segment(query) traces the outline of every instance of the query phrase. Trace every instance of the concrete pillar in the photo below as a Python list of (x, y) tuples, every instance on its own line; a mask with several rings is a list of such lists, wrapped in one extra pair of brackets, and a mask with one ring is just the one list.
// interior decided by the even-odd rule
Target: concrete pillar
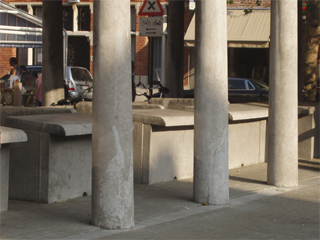
[(169, 92), (165, 97), (178, 98), (183, 97), (183, 84), (184, 62), (184, 1), (170, 0), (168, 7), (168, 14), (167, 37), (166, 60), (165, 83), (165, 87), (169, 88)]
[(21, 106), (22, 104), (22, 83), (15, 83), (14, 86), (14, 98), (13, 105), (16, 106)]
[(43, 65), (42, 100), (42, 105), (48, 106), (52, 103), (64, 98), (64, 94), (63, 61), (63, 29), (62, 6), (62, 0), (50, 0), (48, 1), (43, 1), (43, 62), (42, 67)]
[(298, 185), (298, 132), (297, 123), (298, 119), (297, 112), (297, 42), (297, 2), (294, 0), (272, 0), (271, 11), (271, 31), (270, 54), (270, 82), (269, 103), (268, 136), (268, 184), (284, 187), (293, 187)]
[(197, 2), (196, 15), (196, 26), (195, 35), (196, 53), (195, 86), (195, 100), (194, 159), (194, 201), (199, 203), (218, 204), (227, 204), (229, 200), (228, 158), (228, 106), (227, 65), (227, 25), (226, 0), (201, 0)]
[(94, 84), (93, 107), (93, 123), (92, 146), (93, 150), (92, 179), (92, 221), (94, 225), (109, 229), (117, 229), (130, 228), (134, 227), (133, 175), (133, 136), (131, 78), (131, 46), (130, 23), (130, 0), (96, 0), (94, 4)]

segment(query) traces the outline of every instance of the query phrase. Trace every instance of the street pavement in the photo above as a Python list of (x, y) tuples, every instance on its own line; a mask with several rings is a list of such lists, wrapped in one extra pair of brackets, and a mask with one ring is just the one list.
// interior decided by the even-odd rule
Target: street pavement
[(267, 164), (265, 163), (229, 170), (230, 204), (221, 206), (203, 206), (192, 201), (192, 179), (180, 180), (150, 185), (135, 184), (135, 228), (127, 230), (107, 230), (99, 228), (90, 224), (91, 201), (90, 196), (83, 197), (59, 203), (46, 204), (9, 200), (9, 211), (1, 213), (1, 239), (320, 239), (320, 177), (319, 173), (320, 163), (319, 159), (299, 161), (299, 186), (295, 188), (280, 188), (272, 186), (266, 184), (267, 174)]

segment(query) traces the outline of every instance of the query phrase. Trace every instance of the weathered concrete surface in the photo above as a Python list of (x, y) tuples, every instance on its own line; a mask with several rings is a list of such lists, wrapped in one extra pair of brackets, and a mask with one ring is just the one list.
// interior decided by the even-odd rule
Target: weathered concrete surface
[(298, 100), (297, 85), (298, 81), (297, 72), (298, 62), (297, 39), (298, 35), (297, 30), (297, 4), (292, 4), (291, 0), (271, 1), (271, 28), (270, 51), (270, 80), (269, 103), (268, 134), (268, 183), (272, 185), (286, 187), (293, 187), (298, 185), (298, 112), (297, 114)]
[(130, 0), (109, 0), (107, 1), (94, 1), (93, 5), (94, 7), (94, 32), (94, 46), (93, 51), (94, 61), (94, 82), (93, 113), (93, 123), (92, 144), (93, 148), (92, 171), (92, 222), (94, 225), (109, 229), (117, 229), (130, 228), (134, 227), (133, 177), (133, 138), (132, 134), (133, 130), (132, 118), (131, 69), (131, 45), (130, 22)]
[(92, 114), (92, 102), (90, 101), (82, 101), (80, 102), (75, 105), (75, 110), (78, 112), (76, 113)]
[(37, 132), (47, 133), (56, 135), (67, 136), (85, 135), (92, 134), (92, 115), (86, 114), (74, 113), (76, 114), (52, 114), (29, 116), (23, 116), (7, 117), (7, 125), (10, 126), (21, 129)]
[(246, 166), (254, 164), (262, 163), (266, 161), (266, 132), (267, 122), (264, 118), (258, 121), (249, 121), (232, 124), (229, 124), (229, 169), (236, 168), (242, 166)]
[(70, 113), (76, 113), (76, 112), (73, 108), (73, 106), (69, 106), (57, 107), (59, 106), (51, 107), (11, 107), (8, 106), (4, 107), (0, 107), (0, 124), (1, 126), (5, 126), (5, 120), (7, 116), (15, 116), (36, 115), (51, 114)]
[[(320, 107), (319, 102), (299, 102), (299, 106), (298, 111), (299, 118), (298, 122), (299, 126), (299, 158), (306, 159), (319, 158), (320, 154)], [(314, 150), (312, 153), (312, 148)]]
[[(180, 179), (188, 178), (193, 176), (193, 141), (194, 137), (193, 124), (193, 113), (189, 112), (164, 109), (166, 110), (133, 110), (133, 117), (135, 126), (134, 135), (134, 176), (135, 182), (150, 184), (163, 181), (169, 181), (175, 178)], [(235, 115), (239, 121), (230, 121), (229, 128), (229, 168), (232, 168), (265, 162), (266, 126), (266, 118), (260, 118), (265, 115), (260, 114), (259, 108), (262, 108), (264, 113), (268, 110), (263, 107), (255, 106), (250, 108), (242, 113), (243, 108), (240, 105), (240, 114), (235, 110), (231, 112), (230, 117), (235, 111)], [(255, 111), (257, 119), (253, 119)], [(245, 120), (245, 116), (249, 116), (249, 120)], [(253, 107), (253, 113), (249, 112)]]
[(268, 105), (266, 104), (252, 103), (248, 103), (244, 104), (229, 104), (228, 107), (229, 116), (229, 120), (234, 121), (255, 119), (266, 118), (268, 117)]
[(159, 109), (161, 110), (156, 109), (150, 110), (142, 109), (140, 110), (136, 109), (134, 110), (133, 111), (133, 121), (136, 122), (142, 122), (146, 124), (162, 126), (170, 127), (171, 126), (189, 126), (194, 124), (194, 114), (189, 112), (171, 110), (167, 109)]
[(159, 104), (151, 104), (147, 102), (136, 102), (138, 103), (133, 103), (132, 105), (132, 109), (165, 109), (165, 107), (163, 105)]
[(28, 143), (22, 143), (10, 146), (10, 173), (9, 196), (11, 199), (15, 199), (48, 203), (59, 202), (82, 196), (84, 193), (91, 194), (91, 165), (92, 167), (91, 135), (73, 136), (66, 137), (35, 132), (26, 131), (29, 139)]
[(28, 142), (24, 143), (20, 143), (10, 146), (10, 169), (9, 198), (16, 199), (50, 203), (58, 201), (62, 201), (91, 193), (91, 177), (92, 155), (91, 141), (92, 125), (92, 120), (90, 115), (78, 114), (54, 114), (52, 115), (41, 115), (14, 117), (8, 117), (12, 126), (25, 130), (28, 136)]
[(22, 142), (27, 141), (27, 137), (24, 131), (17, 129), (10, 128), (8, 127), (0, 126), (0, 144), (5, 144), (9, 143)]
[(193, 106), (194, 106), (194, 99), (173, 98), (172, 98), (153, 98), (148, 102), (151, 104), (156, 104), (163, 105), (165, 109), (179, 110), (183, 110), (182, 111), (186, 109), (186, 107)]
[[(132, 104), (132, 109), (162, 109), (166, 108), (162, 105), (158, 104), (150, 104), (147, 102), (135, 102), (133, 103)], [(92, 114), (92, 102), (90, 101), (83, 101), (76, 104), (76, 108), (75, 108), (78, 113)]]
[(214, 1), (198, 1), (196, 11), (195, 50), (196, 54), (195, 79), (195, 106), (194, 111), (195, 115), (194, 134), (194, 201), (200, 203), (219, 204), (229, 204), (228, 180), (228, 89), (227, 82), (228, 74), (227, 67), (228, 63), (227, 56), (227, 18), (226, 20), (227, 10), (226, 1), (222, 0)]
[(13, 105), (17, 107), (21, 106), (22, 104), (22, 83), (15, 83), (14, 86), (14, 98)]
[(315, 148), (320, 148), (315, 145), (316, 129), (315, 118), (314, 114), (309, 114), (311, 115), (307, 115), (299, 117), (298, 124), (299, 124), (298, 131), (298, 136), (299, 134), (298, 141), (299, 141), (298, 146), (298, 155), (299, 159), (311, 159), (316, 156), (315, 155)]
[(10, 152), (10, 148), (9, 144), (27, 141), (27, 137), (26, 133), (21, 130), (0, 126), (0, 181), (0, 191), (1, 189), (0, 196), (0, 211), (6, 211), (8, 208), (8, 199), (9, 179), (9, 168)]
[(193, 126), (178, 126), (165, 127), (146, 124), (135, 122), (134, 139), (134, 178), (136, 183), (152, 184), (165, 181), (170, 181), (174, 179), (185, 179), (193, 176)]
[[(319, 177), (319, 165), (312, 164), (314, 168), (308, 167), (299, 168), (299, 188), (277, 188), (266, 185), (267, 175), (267, 165), (263, 163), (256, 165), (229, 170), (230, 205), (224, 206), (203, 206), (192, 201), (192, 179), (182, 181), (178, 180), (152, 185), (135, 184), (135, 218), (136, 226), (134, 230), (118, 230), (108, 231), (92, 225), (90, 220), (91, 202), (91, 197), (83, 197), (55, 204), (43, 204), (20, 201), (9, 201), (9, 211), (1, 213), (1, 238), (7, 239), (121, 239), (255, 239), (319, 239), (319, 198), (320, 194)], [(319, 163), (319, 159), (314, 159), (313, 163)]]
[[(302, 187), (289, 191), (281, 189), (273, 189), (274, 192), (260, 191), (260, 198), (256, 198), (244, 197), (245, 201), (241, 201), (241, 199), (230, 199), (230, 206), (223, 208), (217, 208), (212, 211), (209, 206), (207, 211), (195, 215), (187, 216), (177, 219), (172, 219), (153, 225), (152, 226), (149, 219), (149, 227), (143, 227), (134, 231), (120, 233), (102, 237), (98, 239), (319, 239), (319, 188), (320, 190), (319, 180), (315, 180), (309, 182), (301, 183)], [(272, 194), (277, 191), (280, 194)]]

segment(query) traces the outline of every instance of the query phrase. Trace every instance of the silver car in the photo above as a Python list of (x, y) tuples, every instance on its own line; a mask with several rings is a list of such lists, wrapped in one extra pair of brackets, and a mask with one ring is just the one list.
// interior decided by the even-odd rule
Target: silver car
[[(77, 96), (78, 94), (82, 92), (89, 87), (92, 87), (93, 83), (93, 79), (90, 73), (86, 68), (73, 66), (68, 66), (67, 69), (67, 79), (68, 91), (71, 97)], [(87, 100), (92, 101), (93, 91), (92, 89), (90, 92), (86, 92), (83, 96), (84, 100)]]

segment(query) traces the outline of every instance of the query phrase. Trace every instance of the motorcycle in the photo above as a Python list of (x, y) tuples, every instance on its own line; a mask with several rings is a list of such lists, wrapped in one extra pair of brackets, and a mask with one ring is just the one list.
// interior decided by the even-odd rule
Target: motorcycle
[(81, 101), (84, 101), (83, 96), (84, 98), (84, 95), (92, 91), (94, 87), (90, 86), (89, 87), (85, 89), (80, 93), (76, 96), (63, 99), (59, 100), (57, 103), (53, 103), (49, 106), (54, 106), (69, 105), (73, 105), (75, 108), (75, 105)]

